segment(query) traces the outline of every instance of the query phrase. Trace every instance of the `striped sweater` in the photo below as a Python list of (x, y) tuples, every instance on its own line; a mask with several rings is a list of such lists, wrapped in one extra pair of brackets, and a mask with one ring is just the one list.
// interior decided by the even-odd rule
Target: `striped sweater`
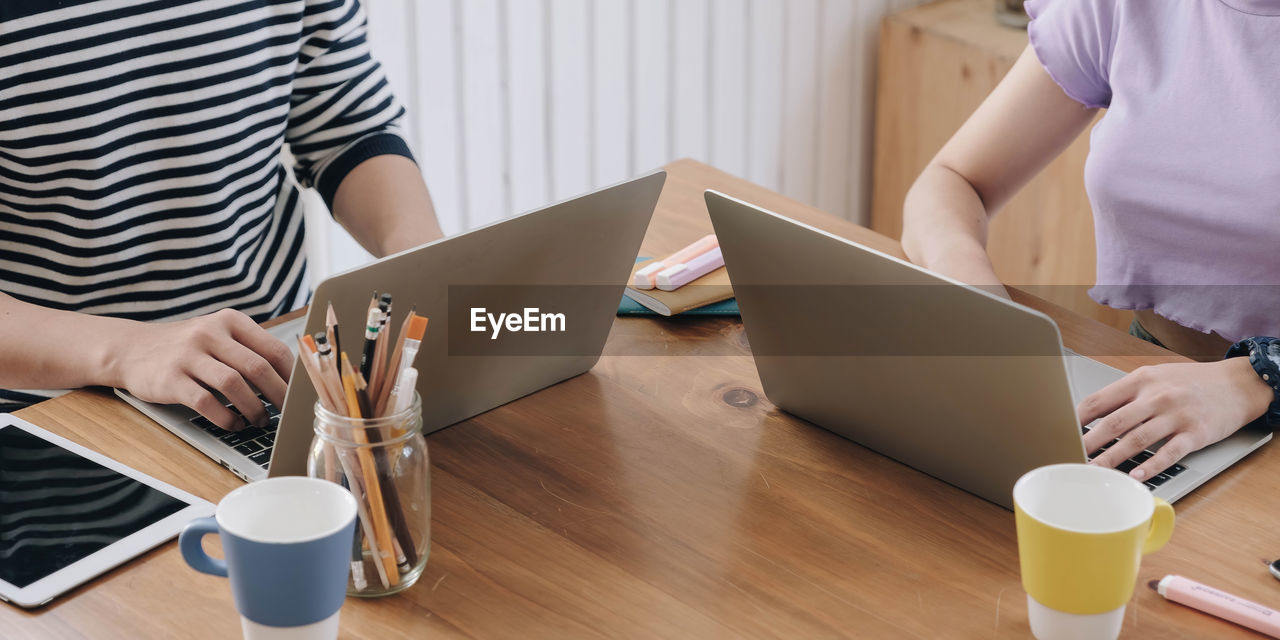
[[(344, 176), (361, 161), (380, 154), (411, 155), (397, 126), (403, 115), (367, 45), (365, 18), (358, 0), (0, 0), (0, 292), (46, 307), (142, 320), (173, 320), (233, 307), (260, 321), (301, 306), (308, 298), (299, 185), (315, 187), (329, 204)], [(0, 411), (9, 409), (36, 398), (0, 391)], [(297, 182), (286, 169), (281, 150), (288, 143)]]

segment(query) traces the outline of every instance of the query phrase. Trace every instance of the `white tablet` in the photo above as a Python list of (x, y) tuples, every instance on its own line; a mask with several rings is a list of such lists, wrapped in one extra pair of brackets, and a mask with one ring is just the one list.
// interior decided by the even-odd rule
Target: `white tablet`
[(175, 537), (189, 520), (214, 514), (214, 505), (9, 414), (0, 414), (0, 598), (23, 607), (38, 607), (62, 593)]

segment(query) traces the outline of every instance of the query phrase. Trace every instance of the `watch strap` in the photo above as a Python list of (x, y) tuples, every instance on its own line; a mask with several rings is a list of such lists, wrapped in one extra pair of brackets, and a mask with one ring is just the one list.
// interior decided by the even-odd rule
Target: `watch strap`
[(1226, 358), (1247, 356), (1251, 365), (1262, 381), (1270, 387), (1273, 393), (1273, 400), (1265, 414), (1266, 424), (1271, 427), (1280, 427), (1280, 339), (1272, 337), (1249, 337), (1233, 344), (1226, 354)]

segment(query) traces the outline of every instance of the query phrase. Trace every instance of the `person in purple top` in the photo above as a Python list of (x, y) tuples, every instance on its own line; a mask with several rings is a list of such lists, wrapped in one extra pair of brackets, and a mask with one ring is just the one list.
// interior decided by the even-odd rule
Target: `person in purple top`
[(920, 175), (904, 201), (903, 248), (913, 262), (965, 282), (1004, 292), (985, 249), (987, 222), (995, 212), (1090, 125), (1101, 108), (1106, 110), (1093, 129), (1084, 178), (1096, 221), (1097, 284), (1089, 294), (1101, 304), (1136, 311), (1131, 333), (1202, 361), (1144, 367), (1082, 401), (1077, 409), (1081, 423), (1100, 422), (1085, 438), (1086, 450), (1094, 451), (1116, 436), (1122, 439), (1092, 462), (1111, 467), (1161, 439), (1169, 439), (1156, 455), (1130, 472), (1138, 480), (1155, 475), (1192, 451), (1215, 442), (1258, 418), (1280, 427), (1280, 340), (1280, 304), (1280, 35), (1280, 0), (1028, 0), (1030, 44), (1005, 78)]

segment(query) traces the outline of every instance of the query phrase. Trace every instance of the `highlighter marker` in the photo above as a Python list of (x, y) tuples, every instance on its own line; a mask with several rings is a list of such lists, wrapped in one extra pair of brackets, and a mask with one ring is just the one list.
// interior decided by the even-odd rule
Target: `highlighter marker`
[(725, 265), (721, 250), (717, 247), (684, 263), (676, 264), (658, 273), (656, 277), (656, 285), (659, 290), (666, 291), (673, 291)]
[(403, 377), (406, 370), (412, 368), (423, 339), (429, 320), (423, 316), (418, 316), (413, 319), (408, 330), (408, 334), (402, 348), (402, 356), (400, 362), (400, 370), (397, 374), (395, 385), (392, 390), (392, 395), (399, 397), (402, 392), (406, 393), (411, 396), (413, 390), (405, 390), (403, 383)]
[(1148, 582), (1148, 586), (1167, 599), (1235, 623), (1274, 638), (1280, 638), (1280, 612), (1261, 605), (1177, 575), (1168, 575), (1158, 581), (1154, 580)]
[(659, 272), (667, 268), (666, 261), (655, 259), (643, 267), (634, 274), (633, 282), (633, 286), (639, 289), (652, 289), (654, 286), (652, 278)]
[(656, 279), (657, 273), (669, 267), (689, 261), (709, 251), (718, 247), (718, 240), (714, 234), (708, 234), (693, 243), (674, 253), (662, 260), (656, 260), (637, 271), (633, 280), (633, 286), (639, 289), (653, 289), (656, 285)]
[(417, 385), (418, 373), (417, 368), (409, 367), (401, 373), (399, 382), (393, 396), (395, 403), (388, 415), (396, 415), (408, 409), (413, 397), (413, 392)]

